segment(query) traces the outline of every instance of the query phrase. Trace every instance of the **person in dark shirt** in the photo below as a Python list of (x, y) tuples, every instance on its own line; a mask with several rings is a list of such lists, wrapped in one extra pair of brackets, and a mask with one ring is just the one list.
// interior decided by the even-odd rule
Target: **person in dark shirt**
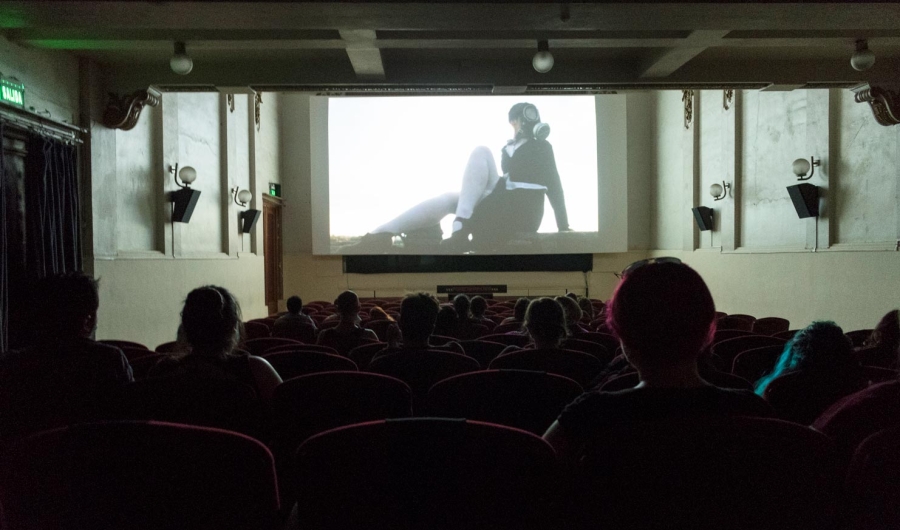
[(501, 325), (512, 323), (522, 323), (524, 320), (526, 312), (530, 302), (529, 298), (523, 297), (517, 298), (514, 308), (514, 312), (513, 316), (505, 318), (501, 323)]
[(180, 337), (186, 344), (184, 349), (190, 353), (164, 360), (151, 370), (150, 377), (171, 376), (187, 376), (234, 381), (246, 384), (254, 389), (259, 397), (268, 400), (272, 397), (275, 387), (283, 381), (271, 365), (263, 358), (251, 355), (240, 354), (235, 351), (240, 338), (241, 326), (241, 313), (239, 303), (226, 288), (210, 285), (195, 289), (188, 294), (181, 315)]
[(297, 296), (292, 296), (287, 299), (286, 304), (288, 313), (276, 319), (273, 326), (275, 331), (286, 330), (291, 330), (303, 326), (310, 326), (315, 329), (316, 325), (311, 317), (302, 312), (302, 299)]
[(78, 272), (45, 278), (36, 287), (33, 299), (35, 303), (34, 338), (31, 344), (22, 350), (12, 352), (0, 362), (0, 434), (5, 437), (12, 437), (39, 430), (84, 421), (104, 419), (106, 399), (110, 393), (133, 380), (131, 367), (120, 349), (94, 341), (99, 303), (98, 282), (85, 274)]
[[(432, 336), (435, 329), (439, 309), (439, 305), (436, 299), (428, 293), (418, 293), (406, 296), (401, 303), (399, 328), (391, 328), (391, 335), (387, 337), (388, 346), (376, 355), (373, 361), (385, 356), (393, 355), (402, 352), (412, 352), (426, 350), (443, 350), (464, 355), (465, 351), (460, 344), (454, 341), (444, 343), (440, 342)], [(393, 329), (399, 329), (399, 334), (394, 334)]]
[(360, 325), (361, 320), (359, 314), (361, 307), (358, 296), (353, 291), (344, 291), (335, 300), (339, 321), (337, 326), (323, 330), (318, 334), (317, 344), (333, 347), (342, 355), (346, 356), (354, 348), (366, 342), (375, 342), (379, 340), (375, 332)]
[(622, 278), (608, 306), (608, 325), (620, 340), (625, 355), (640, 375), (640, 383), (635, 388), (614, 392), (592, 392), (584, 394), (566, 408), (544, 436), (564, 461), (575, 461), (582, 447), (593, 438), (612, 435), (616, 426), (633, 422), (657, 421), (715, 415), (772, 416), (772, 411), (761, 398), (748, 391), (739, 391), (717, 388), (701, 378), (698, 372), (698, 359), (715, 332), (715, 306), (709, 290), (699, 274), (675, 258), (660, 258), (636, 262), (623, 271)]

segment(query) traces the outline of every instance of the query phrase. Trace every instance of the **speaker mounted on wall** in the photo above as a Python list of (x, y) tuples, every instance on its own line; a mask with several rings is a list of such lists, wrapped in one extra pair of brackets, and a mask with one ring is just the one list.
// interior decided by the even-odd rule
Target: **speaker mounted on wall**
[(713, 229), (713, 209), (705, 206), (692, 208), (693, 216), (700, 231), (707, 231)]
[(817, 217), (819, 214), (819, 198), (818, 187), (814, 185), (806, 183), (802, 183), (786, 187), (793, 204), (799, 218)]
[(174, 207), (172, 221), (177, 222), (188, 223), (192, 216), (195, 207), (198, 201), (201, 191), (185, 187), (171, 193), (170, 200), (174, 203)]
[(249, 209), (243, 211), (240, 213), (241, 225), (241, 233), (251, 233), (261, 214), (261, 210)]

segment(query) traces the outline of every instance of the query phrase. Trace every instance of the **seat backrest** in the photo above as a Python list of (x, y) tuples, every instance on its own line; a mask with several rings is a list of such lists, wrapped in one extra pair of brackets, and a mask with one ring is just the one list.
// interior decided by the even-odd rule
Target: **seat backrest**
[(311, 436), (338, 427), (368, 421), (412, 416), (412, 394), (408, 385), (397, 379), (383, 375), (361, 372), (323, 372), (293, 378), (276, 387), (273, 403), (275, 418), (279, 428), (276, 432), (276, 453), (290, 457), (302, 441)]
[(277, 347), (302, 345), (302, 343), (298, 341), (284, 338), (264, 337), (260, 338), (250, 339), (244, 341), (243, 348), (248, 351), (253, 355), (260, 356)]
[(749, 330), (729, 329), (723, 329), (717, 328), (716, 332), (715, 332), (713, 337), (712, 344), (713, 344), (729, 339), (742, 336), (747, 336), (752, 334)]
[(249, 340), (265, 338), (270, 336), (271, 330), (267, 324), (260, 322), (248, 321), (243, 324), (245, 334), (248, 339)]
[(492, 334), (504, 334), (510, 332), (517, 332), (521, 331), (522, 327), (522, 322), (512, 322), (504, 324), (499, 324), (492, 330)]
[(140, 348), (125, 346), (118, 346), (125, 356), (129, 361), (150, 355), (154, 354), (155, 352), (144, 348)]
[(754, 320), (751, 330), (754, 334), (773, 336), (777, 333), (789, 330), (790, 326), (790, 322), (786, 319), (778, 317), (765, 317)]
[(731, 373), (752, 382), (759, 380), (762, 376), (772, 371), (784, 348), (780, 343), (775, 345), (765, 346), (743, 351), (734, 358), (731, 369)]
[(335, 529), (359, 528), (392, 529), (446, 529), (457, 528), (490, 529), (547, 528), (555, 521), (553, 495), (557, 490), (555, 455), (551, 447), (537, 436), (516, 429), (474, 421), (426, 418), (363, 423), (324, 432), (305, 441), (297, 451), (294, 479), (298, 492), (298, 520), (302, 528)]
[(396, 322), (388, 320), (375, 320), (367, 322), (366, 328), (373, 330), (378, 337), (380, 341), (387, 341), (387, 333), (388, 329), (392, 326), (397, 326)]
[(159, 362), (170, 357), (168, 354), (160, 353), (151, 353), (147, 355), (129, 360), (129, 364), (131, 365), (133, 377), (135, 381), (144, 379)]
[(772, 336), (778, 338), (783, 339), (787, 341), (793, 338), (794, 336), (799, 330), (795, 329), (791, 329), (773, 334)]
[(284, 380), (300, 376), (321, 372), (344, 371), (358, 371), (357, 365), (351, 360), (342, 356), (297, 348), (297, 350), (266, 354), (262, 357), (267, 360)]
[(401, 350), (394, 353), (376, 358), (368, 367), (368, 371), (394, 377), (403, 381), (409, 385), (413, 392), (414, 410), (418, 410), (428, 390), (437, 382), (450, 377), (464, 373), (477, 371), (481, 368), (477, 361), (467, 356), (443, 351), (429, 350), (416, 351), (410, 350)]
[(898, 378), (898, 371), (894, 369), (889, 369), (872, 366), (862, 366), (862, 371), (867, 380), (872, 384), (875, 384), (888, 381), (895, 380)]
[(290, 326), (284, 326), (274, 327), (270, 336), (280, 338), (285, 338), (294, 340), (308, 344), (315, 344), (318, 332), (317, 328), (309, 324), (294, 324)]
[(640, 382), (640, 375), (636, 372), (630, 372), (612, 378), (606, 381), (600, 388), (601, 391), (607, 392), (611, 392), (633, 388)]
[(366, 369), (374, 357), (381, 351), (388, 347), (388, 344), (384, 342), (373, 342), (358, 346), (349, 352), (348, 357), (362, 370)]
[(847, 476), (846, 485), (849, 524), (846, 528), (857, 529), (879, 529), (900, 528), (900, 426), (877, 432), (864, 440), (855, 451)]
[(121, 389), (112, 404), (118, 418), (125, 420), (152, 420), (219, 428), (242, 433), (263, 439), (268, 426), (263, 421), (263, 405), (258, 398), (254, 389), (246, 384), (234, 381), (210, 379), (187, 375), (179, 375), (140, 380)]
[(246, 436), (222, 430), (154, 422), (122, 422), (98, 424), (83, 424), (37, 434), (5, 448), (1, 458), (3, 474), (0, 478), (0, 498), (6, 528), (46, 528), (69, 529), (98, 528), (189, 528), (270, 529), (277, 520), (279, 499), (272, 455), (263, 444)]
[(100, 340), (96, 342), (120, 348), (120, 349), (128, 347), (126, 348), (140, 349), (149, 351), (148, 347), (142, 344), (136, 342), (121, 340)]
[(703, 418), (666, 422), (622, 424), (587, 442), (571, 485), (573, 503), (567, 511), (581, 515), (586, 527), (594, 527), (599, 520), (607, 528), (712, 528), (753, 529), (834, 528), (834, 505), (838, 481), (832, 445), (826, 437), (805, 427), (778, 420), (734, 417), (730, 418)]
[(306, 351), (313, 351), (335, 355), (338, 355), (337, 350), (329, 346), (302, 343), (304, 344), (299, 345), (295, 343), (279, 346), (267, 349), (263, 354), (269, 355), (267, 354), (280, 353), (286, 351), (293, 351), (299, 349)]
[(786, 341), (778, 338), (766, 336), (754, 335), (747, 335), (724, 340), (713, 344), (712, 349), (712, 353), (722, 359), (726, 371), (732, 364), (734, 359), (738, 354), (751, 349), (767, 346), (784, 345)]
[(814, 372), (801, 371), (785, 373), (769, 382), (763, 395), (780, 418), (806, 425), (811, 424), (833, 404), (845, 396), (857, 392), (866, 386), (867, 382), (861, 370), (857, 373), (844, 372), (825, 376)]
[(425, 410), (428, 415), (434, 417), (465, 418), (514, 427), (542, 436), (564, 408), (583, 392), (582, 387), (573, 380), (553, 374), (520, 370), (487, 370), (452, 377), (436, 383), (427, 393)]
[(854, 356), (859, 363), (864, 366), (875, 367), (886, 369), (896, 369), (898, 361), (897, 351), (892, 348), (890, 344), (879, 344), (858, 349), (854, 352)]
[(478, 361), (482, 367), (488, 366), (493, 359), (500, 355), (507, 346), (504, 344), (482, 340), (474, 340), (470, 341), (458, 341), (463, 348), (467, 356), (471, 357)]
[(581, 340), (593, 342), (600, 344), (611, 352), (615, 352), (620, 346), (619, 340), (613, 335), (608, 333), (594, 332), (582, 332), (574, 334), (574, 338)]
[(169, 342), (163, 343), (154, 348), (157, 353), (182, 353), (182, 349), (176, 341)]
[(613, 359), (615, 350), (610, 350), (604, 345), (598, 342), (585, 340), (581, 340), (577, 338), (567, 338), (562, 342), (561, 347), (568, 350), (577, 351), (591, 355), (595, 357), (604, 365), (608, 364)]
[(750, 332), (752, 328), (752, 321), (735, 317), (730, 315), (718, 319), (716, 323), (717, 330), (738, 330)]
[(528, 335), (510, 334), (498, 334), (496, 333), (480, 337), (479, 340), (500, 343), (509, 346), (511, 345), (516, 346), (523, 347), (530, 343), (531, 339)]
[(845, 335), (850, 338), (852, 342), (854, 347), (862, 347), (867, 339), (870, 337), (873, 330), (871, 329), (860, 329), (846, 332)]
[(558, 349), (543, 350), (525, 349), (502, 355), (493, 360), (489, 366), (490, 369), (514, 369), (540, 371), (560, 375), (574, 380), (584, 387), (601, 371), (604, 365), (596, 357), (581, 352)]

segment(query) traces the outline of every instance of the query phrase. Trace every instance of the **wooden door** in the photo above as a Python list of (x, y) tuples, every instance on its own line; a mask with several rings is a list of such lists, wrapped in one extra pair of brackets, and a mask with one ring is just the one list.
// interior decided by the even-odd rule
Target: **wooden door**
[(268, 196), (264, 196), (263, 207), (263, 225), (265, 276), (265, 301), (270, 315), (278, 312), (278, 302), (283, 298), (282, 247), (282, 204), (277, 199), (273, 199)]

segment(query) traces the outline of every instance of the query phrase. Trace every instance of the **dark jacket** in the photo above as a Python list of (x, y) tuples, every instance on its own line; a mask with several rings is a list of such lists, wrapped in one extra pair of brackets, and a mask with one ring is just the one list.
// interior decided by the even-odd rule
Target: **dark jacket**
[(516, 149), (512, 157), (509, 156), (506, 149), (502, 149), (501, 164), (502, 172), (509, 175), (510, 181), (536, 184), (547, 187), (547, 196), (554, 211), (558, 230), (567, 230), (569, 226), (564, 195), (551, 144), (545, 140), (532, 140), (527, 141)]

